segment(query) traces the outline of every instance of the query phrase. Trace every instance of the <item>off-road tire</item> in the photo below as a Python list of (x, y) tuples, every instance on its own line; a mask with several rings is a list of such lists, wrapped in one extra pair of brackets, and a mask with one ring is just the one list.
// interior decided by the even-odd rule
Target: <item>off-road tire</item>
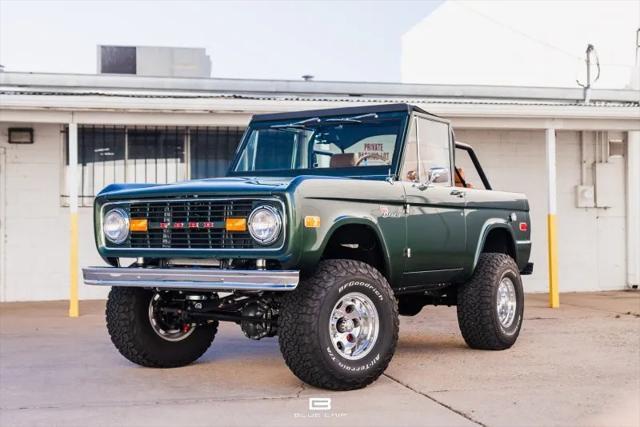
[[(386, 279), (379, 271), (364, 262), (341, 259), (323, 260), (313, 275), (300, 283), (295, 291), (288, 293), (283, 297), (279, 322), (279, 344), (286, 363), (293, 373), (304, 382), (313, 386), (333, 390), (349, 390), (362, 388), (373, 382), (384, 372), (394, 353), (398, 338), (399, 321), (397, 305), (393, 292)], [(369, 353), (359, 360), (349, 360), (341, 356), (334, 348), (329, 335), (329, 318), (334, 306), (341, 297), (352, 292), (359, 292), (369, 297), (374, 304), (379, 317), (379, 335)]]
[(145, 289), (120, 287), (113, 287), (109, 294), (106, 307), (106, 314), (107, 328), (113, 344), (126, 359), (141, 366), (157, 368), (170, 368), (188, 365), (203, 355), (210, 346), (216, 334), (218, 323), (214, 322), (203, 326), (197, 326), (191, 335), (180, 341), (174, 342), (168, 341), (160, 337), (153, 329), (150, 322), (148, 311), (153, 292)]
[[(524, 297), (522, 283), (519, 271), (515, 262), (510, 256), (500, 253), (483, 253), (480, 257), (472, 278), (458, 289), (457, 298), (457, 313), (459, 326), (464, 339), (468, 346), (475, 349), (496, 350), (501, 350), (509, 348), (516, 342), (522, 325), (524, 304)], [(514, 285), (516, 296), (516, 313), (512, 324), (508, 328), (504, 328), (498, 319), (496, 294), (499, 284), (506, 275), (511, 279)]]

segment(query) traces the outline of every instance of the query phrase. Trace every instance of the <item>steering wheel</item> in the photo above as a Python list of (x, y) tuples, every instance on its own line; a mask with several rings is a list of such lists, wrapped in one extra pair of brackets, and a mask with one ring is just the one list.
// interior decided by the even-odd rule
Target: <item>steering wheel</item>
[(382, 161), (384, 165), (390, 165), (390, 163), (388, 159), (386, 159), (381, 155), (377, 153), (369, 153), (367, 154), (366, 154), (361, 157), (356, 161), (354, 166), (360, 166), (361, 163), (365, 160), (373, 159)]

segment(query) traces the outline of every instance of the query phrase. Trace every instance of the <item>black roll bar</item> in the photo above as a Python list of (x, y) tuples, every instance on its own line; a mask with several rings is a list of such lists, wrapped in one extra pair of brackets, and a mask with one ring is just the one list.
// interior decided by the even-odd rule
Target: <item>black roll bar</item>
[(484, 186), (488, 190), (493, 190), (486, 175), (482, 167), (476, 154), (471, 146), (465, 143), (459, 142), (455, 142), (455, 148), (460, 149), (466, 151), (469, 155)]

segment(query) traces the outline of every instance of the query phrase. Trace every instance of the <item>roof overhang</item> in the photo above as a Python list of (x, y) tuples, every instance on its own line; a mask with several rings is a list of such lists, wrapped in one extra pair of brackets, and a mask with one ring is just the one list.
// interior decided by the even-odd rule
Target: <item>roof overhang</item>
[[(383, 83), (308, 82), (253, 80), (164, 78), (119, 76), (0, 73), (0, 120), (19, 122), (27, 121), (130, 124), (220, 125), (240, 126), (246, 124), (252, 115), (320, 109), (332, 109), (358, 106), (364, 109), (371, 105), (409, 103), (429, 112), (450, 119), (456, 128), (541, 129), (551, 127), (559, 129), (588, 130), (640, 130), (640, 91), (619, 90), (609, 91), (594, 91), (593, 101), (588, 104), (569, 99), (577, 89), (541, 88), (514, 88), (475, 86), (410, 85)], [(347, 95), (338, 92), (359, 89), (360, 93)], [(532, 101), (532, 96), (546, 96), (545, 100)], [(479, 97), (493, 91), (494, 98)], [(418, 95), (426, 91), (432, 95)]]
[[(582, 88), (526, 87), (479, 85), (451, 85), (363, 82), (276, 80), (204, 78), (149, 77), (145, 76), (75, 74), (29, 73), (4, 72), (0, 74), (0, 87), (7, 86), (37, 89), (81, 90), (85, 89), (98, 90), (153, 91), (210, 92), (219, 93), (277, 95), (281, 94), (302, 95), (310, 95), (396, 97), (419, 97), (458, 99), (507, 99), (547, 101), (581, 102), (584, 95)], [(640, 102), (640, 91), (625, 89), (592, 89), (591, 100), (595, 102)]]

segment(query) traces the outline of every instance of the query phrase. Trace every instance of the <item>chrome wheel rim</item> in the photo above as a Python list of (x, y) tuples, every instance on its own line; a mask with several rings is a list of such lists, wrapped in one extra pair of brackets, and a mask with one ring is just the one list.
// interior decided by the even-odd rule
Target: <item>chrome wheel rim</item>
[(157, 308), (160, 298), (160, 294), (155, 294), (151, 300), (149, 306), (148, 314), (150, 323), (154, 332), (163, 339), (167, 341), (174, 342), (180, 341), (185, 339), (191, 335), (195, 329), (195, 327), (189, 324), (187, 330), (181, 327), (177, 327), (169, 325), (165, 322), (159, 314)]
[(344, 295), (334, 306), (329, 319), (329, 333), (334, 349), (343, 357), (349, 360), (357, 360), (366, 356), (374, 346), (378, 338), (380, 322), (376, 307), (370, 298), (358, 291)]
[(499, 284), (497, 292), (497, 313), (499, 321), (503, 328), (508, 328), (513, 324), (515, 317), (517, 305), (515, 286), (511, 278), (508, 277), (504, 277)]

